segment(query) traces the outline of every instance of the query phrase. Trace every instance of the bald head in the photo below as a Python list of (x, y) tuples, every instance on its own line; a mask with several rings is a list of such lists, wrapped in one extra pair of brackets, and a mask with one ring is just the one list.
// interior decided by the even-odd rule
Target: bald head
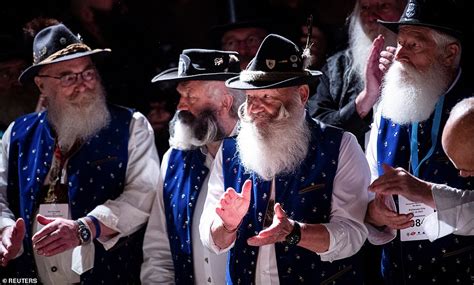
[(460, 171), (460, 175), (465, 177), (470, 176), (474, 176), (474, 96), (463, 100), (456, 105), (453, 109), (443, 131), (442, 140), (443, 149), (455, 166)]

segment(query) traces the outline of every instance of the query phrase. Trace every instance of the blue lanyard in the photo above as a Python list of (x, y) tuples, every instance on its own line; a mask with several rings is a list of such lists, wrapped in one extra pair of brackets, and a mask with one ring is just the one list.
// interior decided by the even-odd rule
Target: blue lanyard
[(418, 123), (412, 123), (411, 130), (411, 141), (410, 139), (411, 147), (411, 160), (412, 172), (417, 178), (419, 174), (419, 169), (420, 165), (424, 163), (428, 159), (431, 157), (435, 149), (437, 142), (441, 120), (442, 111), (444, 102), (444, 94), (438, 101), (436, 105), (435, 113), (432, 126), (431, 135), (432, 146), (424, 158), (418, 163)]

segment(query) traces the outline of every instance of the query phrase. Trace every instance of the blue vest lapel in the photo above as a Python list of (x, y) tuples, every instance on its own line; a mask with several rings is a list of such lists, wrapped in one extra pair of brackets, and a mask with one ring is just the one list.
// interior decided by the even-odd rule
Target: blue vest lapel
[(168, 236), (175, 269), (175, 280), (177, 284), (190, 284), (194, 283), (193, 263), (192, 252), (192, 220), (195, 207), (202, 185), (209, 171), (205, 164), (206, 157), (199, 149), (188, 151), (182, 151), (173, 149), (170, 155), (163, 190), (163, 197), (167, 222)]

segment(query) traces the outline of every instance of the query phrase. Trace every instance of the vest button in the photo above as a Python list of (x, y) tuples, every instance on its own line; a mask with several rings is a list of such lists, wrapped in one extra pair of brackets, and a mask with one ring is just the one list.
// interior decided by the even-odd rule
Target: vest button
[(52, 266), (51, 269), (52, 272), (56, 272), (57, 271), (57, 267), (56, 266)]

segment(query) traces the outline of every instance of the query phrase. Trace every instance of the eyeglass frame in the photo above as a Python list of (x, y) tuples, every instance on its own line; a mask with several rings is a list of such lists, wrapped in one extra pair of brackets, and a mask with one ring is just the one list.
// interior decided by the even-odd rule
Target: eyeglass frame
[[(79, 75), (84, 82), (89, 82), (94, 80), (97, 79), (98, 72), (96, 68), (94, 67), (87, 67), (86, 69), (80, 72), (74, 73), (69, 73), (59, 76), (54, 76), (45, 74), (41, 74), (35, 75), (38, 77), (51, 78), (55, 79), (60, 80), (60, 85), (63, 87), (68, 87), (72, 86), (78, 82)], [(84, 76), (84, 72), (85, 73), (90, 71), (94, 72), (91, 74), (92, 78), (88, 79), (87, 80)], [(67, 82), (66, 78), (70, 76), (74, 76), (74, 79), (71, 83), (67, 83)]]
[[(234, 49), (238, 47), (241, 43), (245, 43), (246, 46), (250, 48), (258, 47), (261, 43), (264, 38), (265, 37), (261, 37), (254, 35), (250, 35), (244, 39), (240, 40), (235, 38), (231, 38), (225, 41), (222, 41), (221, 43), (223, 48), (228, 49)], [(235, 46), (231, 47), (228, 47), (228, 42), (230, 41), (236, 41)], [(251, 39), (254, 39), (258, 41), (258, 44), (249, 44), (249, 40)]]

